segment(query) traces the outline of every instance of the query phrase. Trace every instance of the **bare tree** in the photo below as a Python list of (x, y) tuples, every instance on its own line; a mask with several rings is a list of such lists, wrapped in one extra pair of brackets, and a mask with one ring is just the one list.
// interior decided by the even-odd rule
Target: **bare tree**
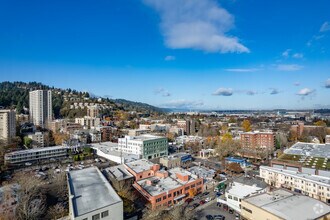
[(26, 178), (25, 176), (21, 175), (22, 176), (18, 176), (18, 183), (20, 187), (18, 194), (18, 204), (16, 210), (16, 219), (23, 220), (38, 219), (44, 214), (46, 207), (46, 198), (41, 189), (42, 183), (40, 179), (36, 178)]
[(47, 215), (49, 219), (54, 220), (61, 218), (67, 215), (68, 212), (66, 208), (62, 205), (58, 203), (58, 204), (55, 205), (50, 207), (47, 212)]

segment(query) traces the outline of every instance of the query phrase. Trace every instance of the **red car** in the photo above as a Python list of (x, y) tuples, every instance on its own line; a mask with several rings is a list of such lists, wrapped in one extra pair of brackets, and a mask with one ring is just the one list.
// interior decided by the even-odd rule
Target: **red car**
[(204, 200), (202, 200), (198, 203), (201, 205), (205, 204), (207, 202)]
[(193, 198), (189, 198), (184, 201), (188, 203), (188, 204), (192, 202), (193, 201), (195, 200)]

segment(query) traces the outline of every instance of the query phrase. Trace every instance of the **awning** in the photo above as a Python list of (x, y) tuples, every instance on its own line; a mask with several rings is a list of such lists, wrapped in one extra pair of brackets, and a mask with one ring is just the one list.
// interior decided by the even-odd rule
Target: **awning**
[(178, 200), (183, 198), (187, 196), (184, 194), (183, 194), (179, 196), (174, 198), (174, 200)]

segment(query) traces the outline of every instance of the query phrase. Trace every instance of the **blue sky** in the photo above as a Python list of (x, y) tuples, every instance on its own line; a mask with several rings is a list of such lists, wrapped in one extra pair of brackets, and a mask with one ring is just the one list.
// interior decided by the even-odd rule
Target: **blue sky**
[(330, 107), (330, 2), (326, 0), (305, 1), (293, 0), (289, 1), (239, 0), (102, 0), (92, 1), (82, 0), (78, 1), (66, 0), (47, 1), (41, 0), (2, 0), (0, 4), (0, 81), (37, 81), (61, 88), (71, 88), (90, 92), (97, 95), (144, 102), (162, 107), (172, 107), (196, 109), (258, 109), (289, 108), (293, 109)]

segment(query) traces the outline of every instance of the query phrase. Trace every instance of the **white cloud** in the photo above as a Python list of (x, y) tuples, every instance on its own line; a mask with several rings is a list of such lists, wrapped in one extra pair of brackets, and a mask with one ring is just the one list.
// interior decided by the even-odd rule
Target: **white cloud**
[(171, 108), (195, 108), (199, 106), (203, 106), (204, 105), (203, 101), (191, 101), (183, 99), (179, 99), (181, 100), (172, 100), (168, 102), (163, 104), (162, 106), (164, 107)]
[(326, 80), (325, 84), (325, 88), (330, 88), (330, 78)]
[(289, 49), (285, 50), (282, 54), (282, 56), (286, 58), (289, 57), (289, 56), (291, 49)]
[(176, 57), (174, 56), (169, 55), (165, 57), (164, 60), (167, 61), (172, 61), (176, 59)]
[(166, 46), (173, 49), (195, 49), (210, 52), (230, 53), (231, 52), (244, 53), (244, 52), (248, 53), (249, 49), (239, 42), (237, 37), (227, 34), (234, 26), (234, 18), (228, 11), (223, 8), (214, 0), (144, 0), (145, 3), (155, 9), (160, 14), (161, 20), (161, 28), (165, 41)]
[(320, 29), (320, 32), (323, 32), (330, 31), (330, 23), (326, 21), (326, 22), (323, 23)]
[(233, 95), (233, 90), (230, 88), (221, 88), (217, 89), (213, 94), (212, 92), (212, 95), (221, 96), (229, 96)]
[(297, 95), (302, 96), (308, 96), (314, 93), (316, 91), (314, 89), (304, 88), (300, 90), (299, 90), (297, 94)]
[(294, 55), (293, 53), (293, 58), (299, 59), (304, 57), (305, 56), (301, 53), (295, 53)]
[(277, 69), (281, 71), (297, 71), (302, 69), (303, 67), (303, 66), (295, 64), (279, 64), (278, 66), (277, 64)]
[(226, 71), (231, 72), (255, 72), (261, 70), (257, 68), (231, 68), (229, 69), (225, 69)]
[(156, 95), (160, 95), (164, 97), (168, 97), (172, 95), (168, 92), (168, 91), (163, 88), (158, 88), (154, 90), (154, 92)]

